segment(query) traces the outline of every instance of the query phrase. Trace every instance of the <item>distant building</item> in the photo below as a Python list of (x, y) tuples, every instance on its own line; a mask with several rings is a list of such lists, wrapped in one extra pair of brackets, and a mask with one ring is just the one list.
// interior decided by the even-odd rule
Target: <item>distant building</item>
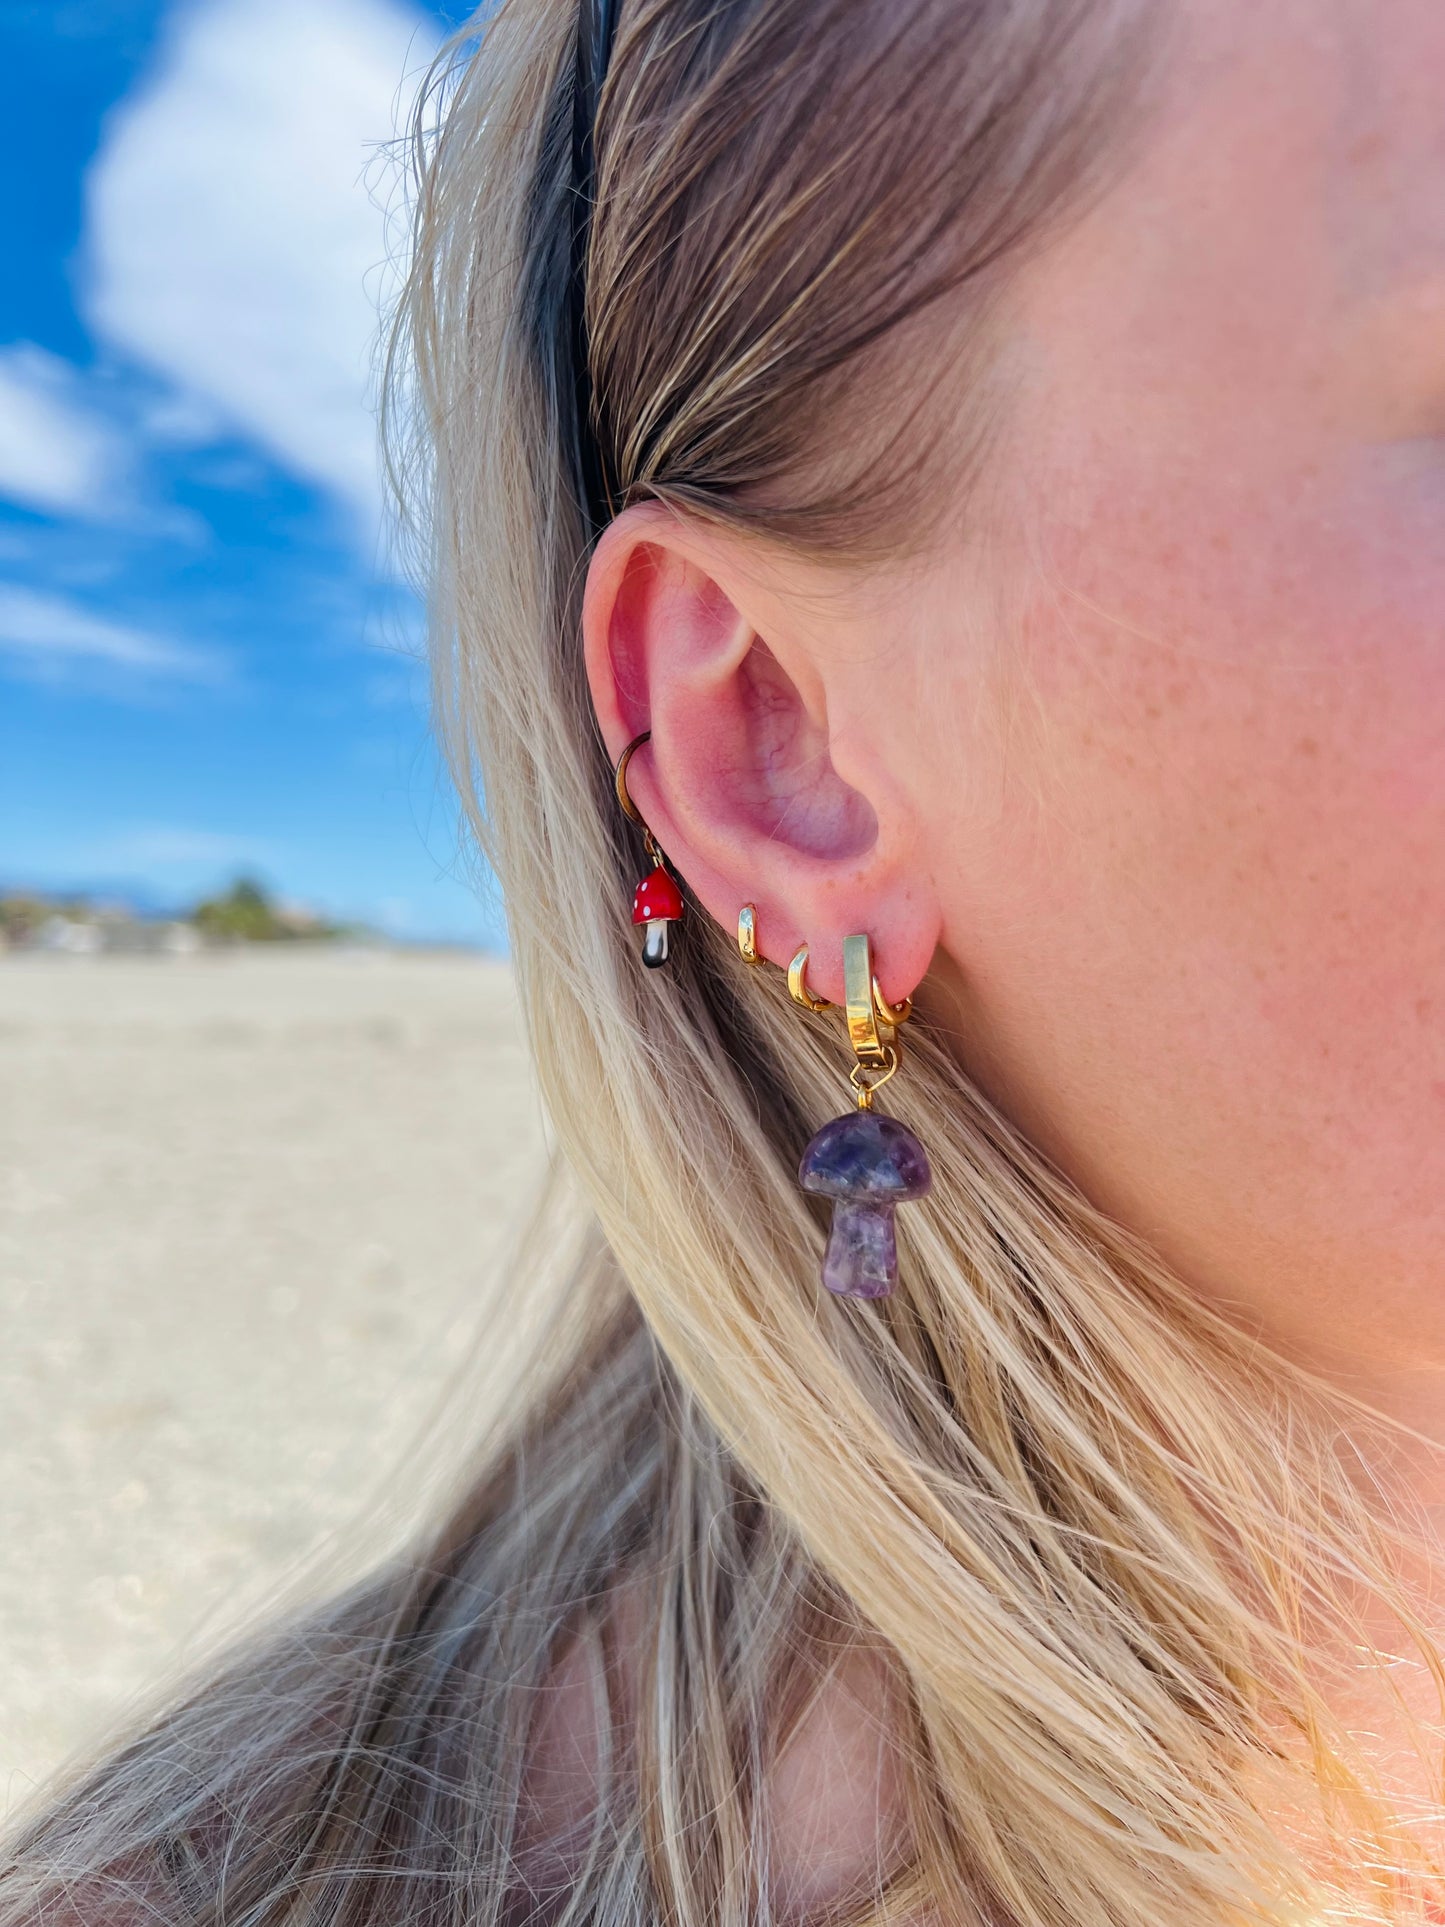
[(365, 933), (344, 930), (301, 903), (276, 903), (257, 882), (243, 877), (222, 894), (201, 902), (180, 916), (160, 917), (115, 900), (49, 897), (31, 892), (0, 892), (0, 950), (30, 950), (81, 957), (109, 954), (184, 957), (206, 949), (253, 943), (319, 942)]

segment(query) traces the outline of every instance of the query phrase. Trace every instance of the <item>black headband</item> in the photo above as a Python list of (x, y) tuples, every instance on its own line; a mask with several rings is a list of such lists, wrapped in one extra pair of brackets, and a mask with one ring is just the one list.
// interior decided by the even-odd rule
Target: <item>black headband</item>
[(590, 367), (590, 348), (586, 319), (586, 266), (596, 190), (595, 126), (599, 101), (610, 61), (620, 0), (580, 0), (573, 96), (571, 264), (569, 297), (571, 341), (577, 420), (578, 450), (584, 506), (592, 535), (600, 531), (612, 516), (612, 501), (604, 458), (595, 426), (595, 396)]

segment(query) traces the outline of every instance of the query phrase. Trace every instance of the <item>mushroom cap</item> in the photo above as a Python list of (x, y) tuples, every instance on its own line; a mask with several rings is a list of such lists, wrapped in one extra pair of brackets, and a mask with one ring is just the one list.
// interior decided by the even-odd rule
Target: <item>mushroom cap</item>
[(926, 1153), (915, 1134), (893, 1116), (861, 1109), (830, 1121), (815, 1135), (806, 1148), (798, 1173), (803, 1190), (838, 1199), (896, 1204), (926, 1195), (931, 1185), (931, 1173)]
[(660, 864), (638, 884), (634, 897), (632, 919), (634, 926), (664, 920), (676, 920), (682, 917), (684, 908), (681, 893), (675, 881)]

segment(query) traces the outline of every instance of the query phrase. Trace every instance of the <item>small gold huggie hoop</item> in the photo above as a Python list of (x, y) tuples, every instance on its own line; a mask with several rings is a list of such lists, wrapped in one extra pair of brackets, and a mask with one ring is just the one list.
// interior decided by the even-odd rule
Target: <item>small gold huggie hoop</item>
[(625, 816), (642, 829), (644, 845), (650, 859), (657, 865), (663, 864), (664, 857), (649, 827), (631, 799), (627, 784), (627, 772), (634, 753), (651, 739), (651, 729), (642, 732), (628, 743), (618, 759), (614, 773), (614, 783), (617, 800)]
[(787, 975), (789, 993), (795, 1002), (812, 1012), (819, 1012), (832, 1008), (828, 1000), (814, 996), (807, 987), (806, 974), (809, 953), (807, 944), (803, 944), (791, 960)]
[(761, 962), (757, 946), (756, 908), (752, 903), (743, 906), (738, 915), (737, 936), (738, 947), (743, 963), (755, 968)]
[(897, 1005), (890, 1005), (884, 997), (875, 974), (872, 980), (872, 992), (876, 1015), (881, 1022), (890, 1027), (897, 1028), (907, 1022), (913, 1014), (913, 1001), (911, 996), (904, 996)]

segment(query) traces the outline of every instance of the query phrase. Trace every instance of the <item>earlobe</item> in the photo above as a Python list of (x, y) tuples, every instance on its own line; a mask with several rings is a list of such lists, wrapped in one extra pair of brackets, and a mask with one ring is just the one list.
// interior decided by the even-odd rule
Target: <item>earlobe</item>
[[(598, 541), (584, 600), (584, 641), (593, 701), (610, 756), (646, 729), (651, 737), (628, 771), (632, 797), (666, 856), (710, 915), (732, 933), (742, 903), (756, 904), (757, 951), (783, 968), (803, 942), (811, 944), (813, 989), (836, 1002), (842, 995), (842, 939), (863, 929), (872, 932), (885, 993), (895, 1001), (915, 988), (930, 958), (938, 923), (909, 869), (910, 826), (881, 770), (868, 795), (835, 767), (829, 717), (852, 709), (846, 678), (857, 675), (858, 648), (801, 620), (791, 559), (651, 503), (626, 510)], [(854, 732), (852, 765), (861, 764)]]

